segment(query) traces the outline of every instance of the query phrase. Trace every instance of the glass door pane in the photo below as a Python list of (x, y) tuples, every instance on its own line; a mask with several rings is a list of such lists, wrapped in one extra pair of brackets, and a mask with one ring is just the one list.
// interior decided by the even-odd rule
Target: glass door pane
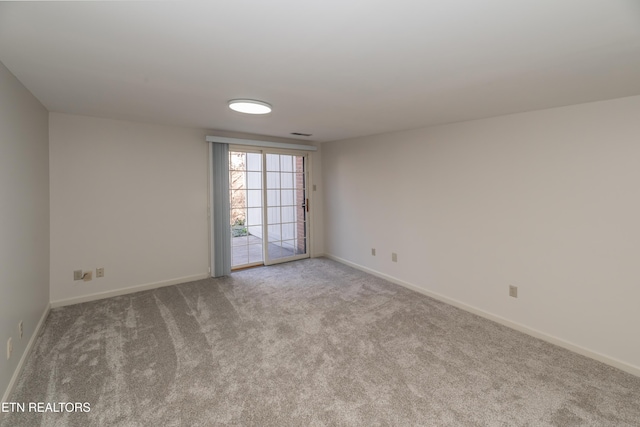
[(296, 155), (265, 153), (264, 158), (265, 178), (267, 239), (265, 246), (266, 257), (265, 264), (270, 264), (308, 257), (307, 242), (307, 203), (307, 196), (306, 155)]
[(230, 151), (229, 156), (231, 227), (231, 247), (232, 269), (254, 265), (263, 264), (263, 220), (262, 153), (257, 153)]

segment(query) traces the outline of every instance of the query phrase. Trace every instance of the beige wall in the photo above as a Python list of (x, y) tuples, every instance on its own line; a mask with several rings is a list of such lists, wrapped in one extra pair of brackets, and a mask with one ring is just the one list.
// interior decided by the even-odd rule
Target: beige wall
[[(208, 149), (203, 130), (163, 126), (55, 113), (50, 114), (51, 172), (51, 299), (54, 304), (64, 300), (75, 300), (95, 294), (142, 286), (185, 281), (206, 276), (209, 268), (208, 243)], [(73, 281), (73, 271), (77, 269), (93, 272), (94, 277), (91, 282)], [(96, 267), (105, 268), (105, 278), (95, 278)]]
[[(208, 276), (209, 269), (208, 178), (208, 147), (204, 136), (211, 135), (248, 138), (244, 135), (56, 113), (50, 114), (51, 174), (51, 300), (54, 306), (93, 299), (158, 285), (184, 282)], [(311, 230), (317, 238), (313, 248), (314, 254), (322, 254), (321, 202)], [(94, 272), (91, 282), (73, 281), (73, 272), (76, 268)], [(312, 175), (321, 174), (320, 154), (312, 153)], [(98, 266), (105, 269), (105, 278), (95, 278), (95, 270)]]
[[(0, 62), (0, 350), (0, 396), (4, 394), (16, 369), (39, 322), (48, 307), (49, 297), (49, 173), (48, 112), (14, 76)], [(6, 360), (6, 347), (9, 336), (13, 341), (13, 353), (10, 360)], [(23, 320), (24, 331), (23, 338), (19, 339), (18, 324)]]
[[(391, 277), (470, 308), (541, 333), (545, 337), (581, 349), (592, 356), (640, 374), (640, 341), (638, 337), (640, 289), (640, 96), (573, 106), (323, 144), (323, 165), (325, 200), (325, 249), (328, 254)], [(519, 299), (509, 298), (507, 289), (509, 284), (519, 286)], [(391, 262), (391, 252), (398, 252), (398, 263)], [(377, 257), (369, 255), (372, 247), (377, 248)]]
[(324, 256), (324, 197), (322, 159), (322, 144), (315, 144), (318, 151), (310, 153), (311, 177), (310, 199), (311, 225), (310, 230), (312, 242), (311, 247), (311, 257)]

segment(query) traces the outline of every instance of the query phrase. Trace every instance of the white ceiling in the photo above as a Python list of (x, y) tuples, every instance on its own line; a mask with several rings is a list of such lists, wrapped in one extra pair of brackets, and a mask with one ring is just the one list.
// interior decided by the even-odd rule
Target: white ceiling
[[(0, 61), (51, 111), (287, 137), (293, 132), (313, 133), (313, 141), (327, 141), (437, 124), (640, 94), (640, 0), (321, 0), (220, 0), (207, 2), (23, 2), (0, 4)], [(234, 98), (254, 98), (272, 103), (274, 112), (266, 116), (245, 116), (227, 109), (227, 101)]]

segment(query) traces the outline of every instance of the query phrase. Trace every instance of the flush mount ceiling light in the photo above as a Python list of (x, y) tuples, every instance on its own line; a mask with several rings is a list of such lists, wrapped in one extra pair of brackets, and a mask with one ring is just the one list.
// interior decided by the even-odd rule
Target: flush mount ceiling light
[(245, 99), (236, 99), (229, 101), (228, 105), (232, 110), (243, 113), (250, 114), (269, 114), (272, 110), (271, 105), (265, 102), (255, 100)]

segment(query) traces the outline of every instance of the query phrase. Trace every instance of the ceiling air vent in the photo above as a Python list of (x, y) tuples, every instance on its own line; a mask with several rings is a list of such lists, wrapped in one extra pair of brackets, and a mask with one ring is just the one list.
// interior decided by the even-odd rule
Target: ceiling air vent
[(292, 132), (291, 135), (300, 136), (308, 137), (312, 136), (312, 134), (296, 132)]

